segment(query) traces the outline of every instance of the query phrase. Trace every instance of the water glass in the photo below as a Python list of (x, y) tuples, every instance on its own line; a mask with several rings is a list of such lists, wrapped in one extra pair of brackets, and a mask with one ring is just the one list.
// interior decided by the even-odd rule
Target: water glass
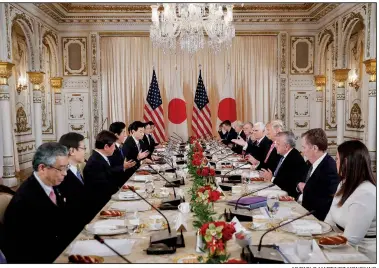
[(311, 239), (303, 239), (301, 240), (297, 240), (295, 246), (295, 252), (301, 262), (304, 262), (310, 259), (311, 255), (313, 251), (313, 240)]
[(279, 202), (278, 196), (274, 194), (271, 194), (267, 196), (267, 205), (268, 209), (271, 213), (275, 213), (278, 210)]
[(155, 188), (153, 182), (151, 181), (149, 181), (145, 183), (145, 190), (148, 195), (149, 198), (150, 196), (154, 191)]

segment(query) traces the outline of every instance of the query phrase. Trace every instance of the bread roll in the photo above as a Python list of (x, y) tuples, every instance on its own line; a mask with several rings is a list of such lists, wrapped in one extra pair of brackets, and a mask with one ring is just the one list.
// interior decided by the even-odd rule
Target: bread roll
[(322, 245), (341, 245), (346, 243), (347, 241), (348, 240), (344, 237), (340, 235), (336, 235), (338, 236), (329, 236), (323, 237), (319, 239), (319, 244)]

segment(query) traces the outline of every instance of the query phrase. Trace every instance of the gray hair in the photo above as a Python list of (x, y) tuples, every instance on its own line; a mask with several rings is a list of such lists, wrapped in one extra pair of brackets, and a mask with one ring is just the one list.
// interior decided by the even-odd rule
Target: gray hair
[(278, 130), (280, 131), (278, 132), (283, 132), (284, 130), (284, 126), (283, 121), (279, 120), (272, 120), (270, 123), (273, 129), (277, 131)]
[(43, 144), (38, 147), (32, 161), (33, 170), (38, 172), (38, 167), (41, 163), (47, 166), (52, 166), (54, 165), (56, 161), (56, 157), (61, 156), (68, 156), (68, 148), (56, 142), (49, 142)]
[(235, 126), (239, 126), (237, 127), (243, 128), (244, 125), (245, 124), (240, 121), (235, 121), (234, 124)]
[(253, 127), (253, 123), (249, 122), (247, 122), (243, 125), (250, 125), (251, 127), (252, 129)]
[(255, 126), (260, 130), (262, 131), (265, 130), (265, 124), (262, 122), (258, 122), (253, 125)]
[(283, 131), (276, 134), (279, 136), (285, 136), (286, 140), (286, 142), (291, 148), (295, 148), (296, 146), (296, 139), (294, 133), (291, 131)]

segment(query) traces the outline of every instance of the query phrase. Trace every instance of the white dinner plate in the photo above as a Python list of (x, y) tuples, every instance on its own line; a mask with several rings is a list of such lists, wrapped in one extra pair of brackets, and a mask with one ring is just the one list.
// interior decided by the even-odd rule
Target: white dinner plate
[(121, 220), (111, 219), (109, 220), (102, 220), (89, 224), (86, 225), (85, 228), (87, 231), (93, 234), (102, 235), (114, 235), (126, 233), (128, 232), (128, 228), (122, 226), (124, 226), (124, 220)]
[[(301, 221), (309, 221), (310, 224), (316, 222), (321, 225), (321, 233), (317, 233), (313, 232), (309, 233), (312, 235), (321, 235), (326, 234), (332, 231), (332, 227), (328, 224), (324, 222), (312, 219), (308, 220), (309, 219), (305, 220), (304, 219)], [(283, 230), (283, 231), (295, 234), (299, 236), (307, 236), (310, 234), (308, 233), (298, 233), (297, 230), (294, 229), (291, 223), (280, 227), (280, 229)], [(288, 219), (283, 221), (279, 224), (284, 224), (284, 223), (289, 221), (292, 219)]]

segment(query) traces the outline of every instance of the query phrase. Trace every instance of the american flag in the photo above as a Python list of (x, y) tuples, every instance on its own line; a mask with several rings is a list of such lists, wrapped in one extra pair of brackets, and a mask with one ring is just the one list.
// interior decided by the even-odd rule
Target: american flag
[(162, 100), (156, 76), (155, 70), (154, 69), (151, 82), (146, 100), (146, 103), (144, 107), (144, 121), (153, 121), (155, 125), (155, 130), (153, 134), (154, 139), (159, 143), (165, 141), (165, 135), (164, 114)]
[(198, 82), (196, 91), (195, 96), (193, 110), (192, 127), (193, 135), (196, 137), (203, 137), (212, 136), (212, 132), (211, 113), (209, 106), (209, 100), (203, 82), (201, 75), (201, 70), (200, 70)]

